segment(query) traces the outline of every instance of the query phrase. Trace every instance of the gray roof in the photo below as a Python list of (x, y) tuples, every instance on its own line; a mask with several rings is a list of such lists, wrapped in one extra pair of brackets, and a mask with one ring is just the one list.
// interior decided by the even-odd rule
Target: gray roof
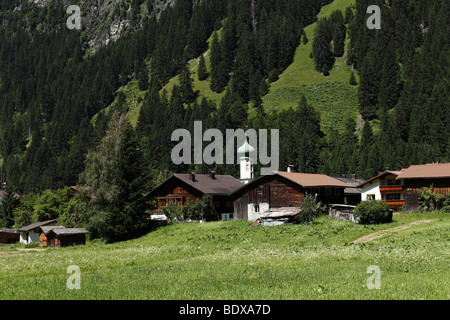
[(28, 232), (33, 230), (39, 227), (43, 226), (56, 222), (56, 219), (51, 219), (53, 220), (50, 220), (34, 223), (27, 226), (22, 227), (17, 230), (20, 232)]
[(46, 233), (46, 235), (51, 231), (54, 229), (58, 229), (65, 228), (64, 226), (41, 226), (40, 228), (45, 235)]
[(0, 228), (0, 233), (17, 233), (19, 232), (15, 229)]
[(88, 233), (90, 232), (83, 228), (55, 228), (51, 230), (51, 231), (58, 235), (62, 236), (63, 235), (71, 235), (86, 234), (90, 234)]

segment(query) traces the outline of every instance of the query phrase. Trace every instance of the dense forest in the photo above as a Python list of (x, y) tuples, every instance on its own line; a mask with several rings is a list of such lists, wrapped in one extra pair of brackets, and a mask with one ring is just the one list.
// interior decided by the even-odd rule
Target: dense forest
[[(236, 165), (174, 165), (169, 158), (175, 143), (170, 141), (171, 133), (178, 128), (192, 129), (194, 120), (203, 120), (203, 129), (280, 128), (280, 171), (290, 164), (299, 172), (322, 173), (332, 175), (355, 174), (367, 179), (385, 169), (400, 169), (410, 165), (438, 161), (450, 161), (450, 103), (449, 65), (450, 3), (445, 0), (370, 0), (358, 0), (344, 12), (338, 11), (317, 21), (318, 11), (332, 0), (190, 0), (176, 1), (157, 16), (147, 16), (139, 9), (145, 5), (150, 8), (150, 1), (124, 1), (130, 10), (119, 10), (117, 14), (130, 14), (135, 24), (133, 30), (91, 54), (82, 32), (65, 28), (67, 15), (61, 1), (52, 1), (45, 7), (26, 0), (9, 0), (0, 2), (0, 152), (2, 175), (8, 190), (24, 195), (75, 185), (92, 185), (100, 196), (96, 205), (104, 212), (111, 210), (138, 210), (137, 194), (147, 192), (170, 172), (206, 172), (213, 169), (218, 173), (238, 174)], [(305, 98), (299, 99), (297, 108), (266, 113), (262, 100), (271, 85), (292, 62), (297, 46), (313, 40), (312, 56), (317, 70), (327, 77), (337, 57), (346, 57), (346, 62), (359, 76), (358, 91), (359, 109), (364, 125), (357, 131), (357, 119), (349, 118), (344, 131), (332, 130), (325, 135), (321, 127), (320, 115)], [(126, 116), (128, 109), (123, 92), (117, 91), (131, 80), (137, 80), (140, 91), (146, 91), (136, 128), (131, 126)], [(218, 105), (192, 88), (192, 77), (187, 62), (200, 56), (199, 80), (208, 81), (213, 92), (225, 93)], [(382, 10), (382, 27), (379, 31), (366, 28), (367, 6), (378, 4)], [(303, 29), (317, 20), (314, 39), (307, 39)], [(180, 80), (170, 93), (161, 89), (177, 74)], [(209, 51), (211, 59), (209, 69), (203, 61), (204, 52)], [(250, 105), (256, 112), (250, 116)], [(356, 85), (354, 76), (349, 83)]]

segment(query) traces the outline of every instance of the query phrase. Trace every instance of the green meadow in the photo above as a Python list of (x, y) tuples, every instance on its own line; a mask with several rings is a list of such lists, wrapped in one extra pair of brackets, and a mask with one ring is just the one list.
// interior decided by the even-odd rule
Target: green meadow
[[(450, 299), (449, 249), (450, 231), (450, 214), (439, 213), (417, 214), (396, 213), (392, 223), (368, 226), (320, 217), (313, 223), (302, 225), (284, 225), (276, 227), (254, 227), (247, 221), (176, 224), (161, 228), (138, 239), (112, 244), (89, 242), (84, 246), (61, 248), (28, 248), (18, 245), (0, 246), (0, 299), (145, 299), (156, 300), (191, 299), (196, 300), (213, 299), (250, 299), (259, 300), (276, 299)], [(390, 233), (366, 243), (353, 243), (354, 240), (368, 234), (425, 219), (433, 221)], [(71, 275), (67, 273), (67, 268), (72, 265), (79, 266), (81, 273), (81, 289), (67, 289), (66, 283)], [(378, 266), (381, 272), (381, 288), (369, 290), (366, 283), (371, 274), (367, 272), (368, 266)]]

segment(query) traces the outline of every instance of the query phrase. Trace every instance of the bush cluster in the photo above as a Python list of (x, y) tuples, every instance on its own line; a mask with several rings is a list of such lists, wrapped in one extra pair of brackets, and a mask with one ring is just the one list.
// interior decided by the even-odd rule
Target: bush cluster
[(374, 224), (390, 222), (392, 221), (392, 212), (389, 208), (388, 204), (383, 201), (379, 200), (374, 200), (370, 201), (364, 201), (358, 204), (355, 209), (354, 215), (359, 218), (359, 223), (364, 224)]

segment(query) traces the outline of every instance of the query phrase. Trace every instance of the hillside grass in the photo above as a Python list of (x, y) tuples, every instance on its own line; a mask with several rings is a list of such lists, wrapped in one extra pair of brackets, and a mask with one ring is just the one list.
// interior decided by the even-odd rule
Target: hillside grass
[[(0, 299), (220, 299), (284, 299), (449, 299), (450, 276), (448, 267), (449, 261), (450, 219), (449, 214), (436, 213), (424, 214), (396, 214), (392, 223), (372, 226), (365, 226), (343, 221), (337, 221), (322, 217), (308, 225), (284, 225), (276, 227), (252, 227), (250, 222), (243, 221), (179, 224), (161, 228), (139, 239), (113, 244), (90, 243), (84, 246), (53, 249), (25, 249), (18, 246), (0, 246)], [(393, 233), (363, 244), (353, 244), (352, 241), (364, 235), (422, 219), (434, 219), (434, 221)], [(70, 290), (65, 287), (69, 275), (66, 271), (69, 265), (78, 265), (81, 270), (81, 290)], [(381, 290), (369, 290), (365, 284), (369, 276), (366, 272), (369, 265), (378, 265), (381, 271)]]
[[(341, 57), (337, 57), (328, 77), (324, 77), (321, 72), (316, 71), (314, 61), (311, 56), (314, 33), (317, 23), (313, 23), (304, 29), (309, 41), (305, 46), (302, 42), (297, 49), (292, 64), (280, 75), (278, 80), (270, 84), (269, 93), (263, 99), (263, 104), (266, 112), (291, 108), (296, 108), (302, 95), (321, 113), (323, 131), (327, 132), (332, 127), (340, 131), (344, 129), (345, 122), (349, 118), (356, 120), (359, 114), (357, 86), (348, 85), (352, 70), (346, 63), (349, 41), (347, 37), (345, 44), (345, 54)], [(334, 10), (340, 10), (345, 14), (346, 8), (355, 4), (355, 0), (336, 0), (328, 5), (323, 7), (318, 15), (318, 18), (329, 17)], [(358, 72), (354, 72), (356, 80), (359, 84)]]

